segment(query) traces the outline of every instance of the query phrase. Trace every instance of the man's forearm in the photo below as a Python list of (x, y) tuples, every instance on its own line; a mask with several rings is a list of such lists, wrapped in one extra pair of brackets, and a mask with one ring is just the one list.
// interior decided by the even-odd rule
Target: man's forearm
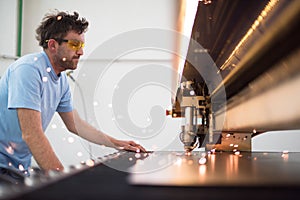
[(74, 110), (75, 111), (64, 113), (59, 113), (64, 122), (68, 129), (68, 130), (89, 141), (94, 143), (121, 150), (135, 151), (138, 152), (143, 151), (141, 152), (146, 152), (145, 148), (138, 144), (133, 141), (129, 141), (119, 140), (112, 137), (104, 133), (90, 125), (79, 117), (78, 113)]
[(90, 125), (86, 122), (80, 119), (76, 120), (75, 119), (76, 124), (77, 134), (81, 137), (87, 140), (96, 144), (102, 145), (115, 148), (114, 141), (115, 139), (100, 131)]
[(81, 137), (93, 143), (103, 145), (110, 147), (115, 147), (114, 142), (115, 139), (98, 130), (80, 118), (78, 113), (75, 109), (73, 112), (63, 113), (59, 113), (62, 119), (66, 125), (69, 131), (76, 134)]
[(41, 117), (39, 112), (34, 110), (26, 109), (18, 109), (18, 116), (21, 129), (22, 133), (23, 140), (25, 141), (29, 148), (33, 156), (40, 167), (44, 170), (63, 170), (63, 166), (55, 154), (51, 146), (42, 129), (41, 122)]
[(23, 137), (37, 163), (42, 169), (47, 171), (50, 170), (59, 170), (57, 171), (63, 170), (63, 166), (53, 151), (53, 150), (47, 138), (43, 135), (45, 133), (34, 133), (37, 135), (27, 134), (26, 133), (23, 135), (28, 135)]

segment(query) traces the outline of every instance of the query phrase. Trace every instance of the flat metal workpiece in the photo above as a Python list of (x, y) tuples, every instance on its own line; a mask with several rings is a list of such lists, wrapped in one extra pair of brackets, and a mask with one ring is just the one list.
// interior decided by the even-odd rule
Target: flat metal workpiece
[(281, 186), (300, 186), (300, 153), (278, 152), (270, 152), (266, 153), (254, 152), (237, 152), (192, 152), (188, 154), (181, 152), (155, 152), (151, 154), (146, 158), (135, 164), (131, 169), (131, 173), (129, 177), (130, 184), (137, 185), (168, 186)]

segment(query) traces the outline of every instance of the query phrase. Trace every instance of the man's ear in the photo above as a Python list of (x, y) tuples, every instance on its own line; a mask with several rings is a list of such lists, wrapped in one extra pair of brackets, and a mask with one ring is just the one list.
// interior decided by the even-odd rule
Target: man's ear
[(49, 39), (48, 43), (48, 47), (49, 51), (55, 51), (57, 47), (57, 42), (53, 39)]

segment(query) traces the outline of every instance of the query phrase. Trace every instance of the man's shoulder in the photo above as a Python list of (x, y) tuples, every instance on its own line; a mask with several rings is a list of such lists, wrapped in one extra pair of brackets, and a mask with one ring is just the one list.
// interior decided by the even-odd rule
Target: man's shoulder
[(38, 52), (40, 53), (33, 53), (25, 55), (19, 58), (16, 62), (20, 64), (26, 64), (34, 66), (34, 65), (39, 64), (41, 63), (39, 62), (45, 62), (45, 60), (44, 56), (42, 52)]
[(11, 70), (15, 70), (21, 67), (26, 67), (24, 68), (30, 69), (30, 68), (36, 71), (38, 71), (42, 68), (39, 66), (44, 65), (46, 65), (46, 62), (43, 53), (39, 52), (41, 53), (33, 53), (25, 55), (21, 57), (11, 66)]

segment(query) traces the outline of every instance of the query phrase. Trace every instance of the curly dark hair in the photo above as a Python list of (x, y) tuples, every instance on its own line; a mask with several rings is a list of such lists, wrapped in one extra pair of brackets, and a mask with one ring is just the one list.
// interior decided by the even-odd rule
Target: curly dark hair
[(38, 40), (39, 44), (43, 49), (47, 49), (48, 48), (47, 41), (48, 39), (55, 38), (64, 38), (67, 34), (70, 31), (74, 31), (79, 34), (81, 34), (87, 31), (87, 28), (89, 24), (87, 20), (84, 18), (79, 18), (79, 14), (77, 12), (73, 12), (73, 14), (68, 14), (70, 13), (64, 12), (56, 11), (56, 15), (55, 13), (46, 14), (42, 21), (40, 25), (36, 30), (36, 39)]

